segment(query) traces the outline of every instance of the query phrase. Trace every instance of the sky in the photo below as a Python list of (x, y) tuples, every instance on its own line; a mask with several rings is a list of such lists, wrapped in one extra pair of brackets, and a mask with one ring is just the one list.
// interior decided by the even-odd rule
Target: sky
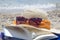
[(0, 9), (13, 9), (18, 8), (16, 9), (23, 8), (33, 8), (31, 7), (35, 8), (33, 7), (38, 8), (46, 8), (55, 7), (56, 6), (55, 3), (59, 3), (60, 1), (60, 0), (0, 0)]

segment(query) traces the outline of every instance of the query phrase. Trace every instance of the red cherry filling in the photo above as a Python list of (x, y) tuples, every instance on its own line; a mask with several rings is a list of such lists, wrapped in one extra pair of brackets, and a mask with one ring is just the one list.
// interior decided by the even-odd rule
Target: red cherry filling
[(42, 18), (33, 18), (27, 19), (23, 17), (16, 17), (16, 23), (19, 24), (26, 24), (26, 23), (28, 20), (28, 24), (31, 25), (38, 27), (40, 24), (42, 20)]
[(42, 18), (33, 18), (29, 19), (29, 24), (37, 27), (38, 26), (39, 26), (42, 20)]
[(16, 17), (17, 22), (16, 20), (17, 24), (25, 24), (27, 20), (26, 18), (22, 17)]

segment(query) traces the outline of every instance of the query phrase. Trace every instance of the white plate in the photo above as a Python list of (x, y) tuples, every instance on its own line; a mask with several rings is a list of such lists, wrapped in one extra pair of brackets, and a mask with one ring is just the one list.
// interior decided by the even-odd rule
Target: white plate
[(14, 37), (19, 38), (21, 38), (27, 40), (32, 40), (31, 35), (29, 32), (29, 31), (22, 27), (16, 26), (7, 26), (9, 27), (4, 27), (3, 29), (6, 36)]
[(53, 34), (49, 34), (47, 35), (42, 35), (38, 36), (33, 40), (47, 40), (55, 38), (57, 38), (57, 36)]

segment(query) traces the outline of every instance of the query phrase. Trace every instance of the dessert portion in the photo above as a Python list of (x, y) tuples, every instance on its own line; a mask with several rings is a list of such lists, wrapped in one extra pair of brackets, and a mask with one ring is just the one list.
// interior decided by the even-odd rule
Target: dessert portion
[(43, 28), (51, 30), (50, 29), (50, 22), (47, 17), (48, 17), (48, 14), (46, 12), (39, 10), (41, 11), (37, 10), (24, 10), (26, 11), (22, 12), (22, 16), (18, 16), (17, 15), (16, 20), (13, 21), (13, 24), (17, 25), (24, 24), (32, 26), (39, 28)]

